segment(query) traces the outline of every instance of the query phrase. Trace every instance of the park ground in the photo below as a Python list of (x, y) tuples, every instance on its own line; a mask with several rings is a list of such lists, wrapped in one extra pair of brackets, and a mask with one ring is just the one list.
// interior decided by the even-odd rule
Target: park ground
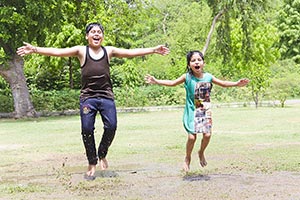
[[(108, 157), (110, 166), (108, 170), (104, 171), (97, 170), (95, 181), (86, 181), (83, 176), (87, 165), (80, 134), (78, 136), (79, 124), (79, 117), (70, 117), (46, 118), (35, 121), (30, 120), (18, 122), (11, 120), (2, 120), (0, 132), (1, 141), (0, 146), (1, 159), (0, 170), (0, 199), (52, 199), (70, 199), (157, 200), (199, 200), (203, 199), (212, 200), (241, 200), (245, 199), (254, 200), (300, 200), (300, 163), (299, 150), (300, 142), (299, 138), (300, 118), (299, 114), (300, 106), (294, 108), (260, 108), (258, 112), (255, 108), (249, 108), (217, 109), (215, 132), (207, 152), (208, 167), (200, 168), (196, 152), (193, 155), (190, 173), (183, 173), (182, 168), (184, 155), (185, 135), (180, 123), (182, 110), (123, 114), (119, 115), (119, 130)], [(289, 123), (282, 127), (276, 121), (279, 116), (288, 118)], [(227, 120), (229, 112), (235, 120), (240, 119), (239, 123), (230, 124)], [(283, 137), (281, 128), (291, 133)], [(100, 135), (102, 125), (98, 125), (96, 134)], [(270, 115), (274, 116), (270, 120), (265, 119)], [(156, 127), (159, 122), (162, 127)], [(252, 124), (249, 126), (242, 123)]]

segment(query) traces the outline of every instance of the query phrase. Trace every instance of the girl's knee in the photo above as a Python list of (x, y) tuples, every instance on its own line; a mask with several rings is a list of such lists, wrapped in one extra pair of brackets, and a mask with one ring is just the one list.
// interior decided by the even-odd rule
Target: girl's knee
[(203, 136), (203, 138), (210, 139), (211, 135), (211, 133), (204, 133)]
[(189, 134), (188, 136), (188, 140), (191, 141), (196, 141), (197, 136), (195, 135), (197, 134)]

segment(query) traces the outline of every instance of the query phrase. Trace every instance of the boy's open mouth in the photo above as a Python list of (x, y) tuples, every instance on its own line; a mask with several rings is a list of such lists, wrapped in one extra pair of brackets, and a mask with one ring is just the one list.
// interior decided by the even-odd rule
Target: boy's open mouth
[(200, 69), (200, 66), (195, 66), (195, 69)]

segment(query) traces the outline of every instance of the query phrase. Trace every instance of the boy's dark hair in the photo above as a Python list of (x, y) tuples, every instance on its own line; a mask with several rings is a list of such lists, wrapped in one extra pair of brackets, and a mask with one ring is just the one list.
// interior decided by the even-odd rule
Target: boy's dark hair
[(104, 30), (103, 26), (99, 23), (95, 22), (92, 23), (89, 23), (86, 27), (86, 34), (88, 34), (91, 29), (95, 26), (98, 26), (101, 30), (104, 35)]
[(195, 53), (199, 54), (203, 61), (204, 61), (204, 56), (202, 52), (198, 50), (192, 50), (194, 51), (189, 51), (187, 54), (186, 59), (187, 57), (187, 71), (191, 70), (190, 69), (189, 64), (191, 60), (191, 58)]

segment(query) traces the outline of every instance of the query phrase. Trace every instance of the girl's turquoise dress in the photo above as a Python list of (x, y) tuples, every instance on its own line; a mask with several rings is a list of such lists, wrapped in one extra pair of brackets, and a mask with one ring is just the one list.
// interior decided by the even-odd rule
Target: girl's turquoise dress
[(199, 133), (211, 133), (212, 123), (211, 107), (210, 98), (210, 93), (212, 86), (212, 80), (213, 76), (209, 73), (204, 73), (202, 78), (196, 78), (190, 71), (186, 75), (186, 79), (184, 85), (186, 92), (186, 103), (184, 111), (183, 120), (184, 127), (188, 133), (194, 134)]

